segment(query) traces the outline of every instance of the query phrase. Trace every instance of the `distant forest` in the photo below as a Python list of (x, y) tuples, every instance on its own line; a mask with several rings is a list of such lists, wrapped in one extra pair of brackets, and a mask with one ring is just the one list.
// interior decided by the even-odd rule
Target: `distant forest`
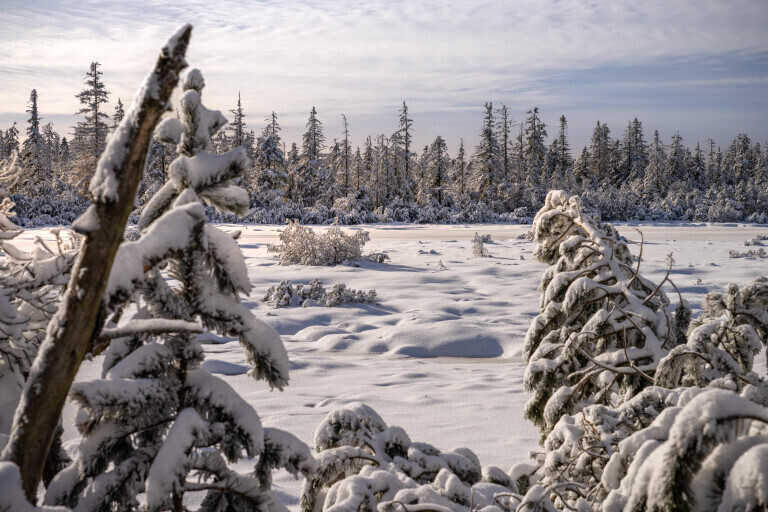
[[(399, 129), (390, 135), (369, 135), (363, 147), (351, 147), (347, 119), (342, 115), (344, 130), (340, 139), (327, 140), (315, 108), (311, 109), (302, 141), (288, 145), (281, 139), (278, 116), (273, 112), (259, 135), (247, 127), (240, 99), (230, 112), (232, 121), (215, 137), (213, 152), (223, 152), (242, 145), (254, 163), (249, 174), (237, 184), (250, 192), (250, 210), (240, 219), (208, 209), (211, 220), (281, 224), (292, 218), (307, 224), (328, 223), (336, 219), (343, 224), (387, 222), (445, 223), (528, 222), (550, 189), (563, 189), (581, 196), (584, 204), (604, 220), (700, 221), (768, 223), (768, 149), (741, 133), (724, 150), (709, 139), (704, 147), (687, 148), (677, 132), (667, 143), (655, 133), (648, 139), (638, 118), (629, 121), (620, 138), (612, 138), (608, 125), (597, 122), (588, 146), (574, 152), (569, 144), (567, 120), (563, 115), (554, 130), (541, 121), (538, 108), (529, 109), (521, 123), (514, 123), (506, 106), (485, 105), (478, 146), (466, 148), (462, 139), (456, 155), (448, 154), (446, 142), (439, 134), (432, 143), (421, 148), (413, 147), (413, 125), (405, 101), (399, 111)], [(87, 187), (108, 137), (125, 115), (120, 99), (111, 115), (105, 112), (109, 94), (96, 61), (86, 74), (84, 89), (76, 95), (81, 107), (76, 113), (81, 117), (70, 140), (58, 134), (51, 123), (41, 125), (37, 91), (31, 90), (24, 141), (16, 124), (0, 133), (0, 185), (16, 204), (16, 222), (24, 226), (69, 224), (88, 206)], [(133, 218), (137, 220), (142, 206), (174, 171), (175, 147), (153, 141)]]

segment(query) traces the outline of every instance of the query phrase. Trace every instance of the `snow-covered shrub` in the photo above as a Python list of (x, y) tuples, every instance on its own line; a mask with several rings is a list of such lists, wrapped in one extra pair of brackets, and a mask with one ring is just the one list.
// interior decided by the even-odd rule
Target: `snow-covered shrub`
[(760, 246), (764, 245), (763, 242), (768, 241), (768, 235), (758, 235), (755, 237), (745, 241), (743, 244), (745, 246)]
[(473, 239), (473, 257), (487, 257), (489, 256), (487, 248), (483, 244), (490, 241), (490, 235), (480, 235), (476, 232)]
[[(282, 510), (278, 498), (270, 492), (271, 470), (282, 467), (295, 474), (310, 474), (315, 464), (307, 446), (288, 433), (263, 427), (255, 409), (222, 380), (200, 367), (206, 355), (196, 335), (204, 329), (238, 338), (253, 369), (251, 375), (281, 390), (288, 382), (289, 361), (278, 334), (240, 303), (240, 294), (248, 294), (251, 287), (242, 253), (231, 235), (207, 224), (203, 199), (223, 212), (244, 212), (248, 199), (246, 192), (229, 184), (251, 165), (242, 147), (223, 154), (212, 154), (211, 137), (227, 123), (220, 112), (206, 109), (199, 98), (204, 84), (201, 73), (193, 68), (182, 76), (183, 93), (179, 101), (180, 119), (170, 118), (157, 125), (156, 139), (177, 145), (179, 156), (170, 164), (168, 180), (145, 206), (138, 226), (141, 235), (134, 241), (124, 241), (119, 249), (107, 287), (105, 306), (112, 318), (100, 335), (107, 342), (101, 379), (76, 382), (70, 396), (79, 407), (76, 423), (83, 439), (77, 449), (75, 462), (55, 478), (44, 497), (47, 504), (62, 504), (82, 510), (183, 510), (187, 493), (205, 492), (200, 511)], [(244, 457), (252, 460), (252, 472), (243, 475), (228, 466)], [(132, 302), (136, 312), (127, 322), (119, 320)]]
[(389, 427), (375, 411), (364, 404), (352, 403), (328, 414), (315, 432), (315, 445), (319, 467), (314, 477), (306, 481), (302, 489), (301, 508), (303, 512), (328, 511), (346, 512), (371, 511), (427, 510), (465, 512), (478, 509), (499, 512), (509, 509), (518, 490), (516, 479), (498, 468), (490, 467), (482, 468), (476, 455), (468, 448), (459, 448), (446, 453), (427, 443), (412, 442), (404, 430), (395, 426)]
[(752, 249), (745, 251), (739, 251), (733, 250), (729, 251), (729, 258), (764, 258), (768, 257), (768, 252), (762, 247), (758, 249)]
[[(32, 251), (27, 253), (11, 241), (23, 232), (12, 220), (14, 204), (7, 196), (0, 204), (0, 249), (4, 255), (0, 259), (0, 451), (5, 446), (10, 432), (14, 415), (33, 361), (44, 338), (49, 321), (57, 310), (62, 292), (68, 281), (71, 268), (78, 251), (78, 247), (74, 238), (63, 239), (56, 229), (56, 243), (48, 243), (38, 238)], [(46, 484), (67, 460), (66, 454), (60, 449), (60, 434), (55, 438), (44, 477)]]
[(521, 240), (529, 241), (533, 241), (534, 237), (534, 235), (533, 231), (527, 231), (527, 232), (517, 235), (516, 239)]
[(279, 238), (282, 243), (278, 245), (268, 245), (268, 251), (279, 253), (279, 264), (284, 265), (300, 264), (305, 265), (328, 266), (336, 265), (348, 261), (358, 260), (362, 258), (362, 249), (366, 242), (370, 239), (368, 231), (360, 231), (350, 235), (345, 234), (336, 222), (323, 233), (318, 233), (305, 226), (301, 225), (298, 220), (287, 220), (288, 227), (280, 233)]
[(539, 289), (541, 293), (541, 312), (533, 321), (526, 335), (524, 354), (527, 364), (524, 382), (525, 389), (535, 393), (526, 406), (525, 415), (541, 428), (544, 439), (562, 415), (577, 410), (587, 403), (611, 404), (630, 398), (644, 387), (653, 383), (653, 372), (665, 349), (685, 341), (677, 339), (685, 330), (689, 312), (687, 304), (682, 303), (674, 316), (669, 309), (669, 300), (660, 288), (639, 275), (626, 244), (617, 239), (614, 229), (582, 214), (579, 197), (569, 197), (562, 191), (551, 191), (534, 221), (535, 258), (552, 266), (543, 275)]
[(308, 306), (312, 305), (335, 306), (351, 303), (378, 303), (375, 289), (367, 292), (347, 288), (344, 283), (334, 285), (331, 291), (327, 291), (318, 279), (314, 279), (306, 286), (299, 284), (294, 287), (289, 281), (282, 281), (276, 286), (270, 286), (262, 300), (276, 308), (292, 306)]

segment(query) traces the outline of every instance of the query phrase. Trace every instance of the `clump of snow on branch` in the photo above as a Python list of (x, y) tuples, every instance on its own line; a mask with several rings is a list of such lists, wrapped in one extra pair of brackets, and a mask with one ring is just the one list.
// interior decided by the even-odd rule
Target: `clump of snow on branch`
[(375, 290), (364, 291), (347, 288), (346, 284), (342, 283), (334, 285), (330, 291), (326, 290), (321, 281), (314, 279), (307, 285), (299, 284), (294, 286), (288, 281), (281, 281), (278, 285), (269, 287), (262, 300), (275, 308), (298, 306), (306, 307), (315, 305), (328, 306), (332, 307), (352, 303), (378, 303), (377, 295)]

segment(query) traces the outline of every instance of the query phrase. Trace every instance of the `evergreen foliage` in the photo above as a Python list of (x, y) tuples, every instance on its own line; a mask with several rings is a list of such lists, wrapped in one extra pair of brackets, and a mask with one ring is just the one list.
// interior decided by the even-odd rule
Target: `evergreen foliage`
[[(73, 464), (58, 474), (47, 490), (45, 503), (66, 505), (81, 510), (181, 510), (186, 493), (205, 492), (200, 510), (283, 510), (277, 498), (270, 492), (271, 470), (282, 467), (293, 473), (310, 474), (315, 464), (306, 446), (286, 432), (262, 427), (256, 411), (224, 382), (201, 367), (205, 354), (196, 334), (203, 329), (238, 338), (253, 369), (251, 375), (280, 390), (287, 384), (289, 363), (278, 334), (240, 305), (240, 294), (249, 293), (250, 285), (241, 251), (231, 235), (207, 224), (203, 200), (223, 211), (238, 213), (247, 207), (247, 194), (228, 183), (243, 174), (250, 163), (242, 147), (220, 155), (212, 154), (212, 138), (227, 122), (220, 112), (204, 108), (200, 98), (204, 83), (201, 73), (193, 68), (182, 75), (183, 93), (179, 101), (180, 119), (170, 118), (159, 124), (154, 135), (159, 142), (175, 143), (179, 155), (168, 168), (168, 180), (145, 206), (139, 224), (140, 238), (121, 244), (107, 287), (106, 308), (111, 317), (93, 351), (105, 350), (102, 379), (75, 383), (70, 394), (80, 408), (77, 423), (83, 437)], [(244, 457), (252, 459), (253, 473), (240, 474), (228, 466)], [(135, 314), (126, 321), (120, 321), (129, 304), (135, 304)]]

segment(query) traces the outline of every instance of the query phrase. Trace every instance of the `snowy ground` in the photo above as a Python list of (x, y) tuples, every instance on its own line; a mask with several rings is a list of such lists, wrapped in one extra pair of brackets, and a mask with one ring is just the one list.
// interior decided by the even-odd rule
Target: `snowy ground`
[[(528, 458), (529, 451), (537, 449), (537, 430), (521, 416), (527, 394), (522, 390), (523, 364), (520, 355), (529, 320), (539, 311), (538, 283), (545, 266), (532, 259), (533, 243), (515, 238), (531, 227), (497, 225), (445, 226), (381, 225), (344, 228), (369, 230), (371, 237), (365, 251), (387, 251), (392, 260), (385, 264), (365, 263), (332, 267), (277, 266), (276, 255), (266, 251), (266, 243), (277, 243), (279, 226), (222, 226), (227, 230), (243, 229), (241, 240), (254, 290), (246, 302), (283, 336), (292, 363), (291, 384), (284, 392), (270, 392), (264, 384), (244, 375), (247, 369), (238, 343), (212, 338), (207, 346), (207, 368), (223, 377), (256, 408), (265, 425), (286, 429), (311, 445), (315, 427), (329, 411), (351, 401), (363, 401), (376, 409), (388, 424), (402, 426), (413, 440), (429, 442), (444, 450), (464, 446), (476, 452), (483, 465), (496, 465), (505, 469)], [(741, 243), (757, 235), (768, 235), (768, 226), (693, 224), (618, 224), (619, 233), (632, 240), (639, 240), (638, 227), (646, 237), (640, 272), (658, 283), (666, 271), (665, 256), (674, 251), (673, 280), (696, 311), (702, 295), (708, 291), (724, 289), (728, 283), (746, 284), (768, 271), (767, 259), (729, 259), (729, 250), (748, 250)], [(306, 284), (318, 277), (327, 288), (342, 282), (355, 289), (377, 289), (381, 304), (274, 309), (260, 301), (268, 287), (282, 280)], [(274, 483), (294, 509), (300, 485), (281, 473)], [(474, 258), (471, 251), (474, 232), (492, 235), (488, 258)], [(77, 379), (98, 378), (101, 360), (85, 362)], [(72, 406), (65, 411), (66, 439), (70, 447), (77, 442), (77, 434), (71, 427)], [(46, 230), (35, 230), (24, 234), (27, 239)], [(667, 292), (675, 303), (677, 294), (668, 286)], [(761, 356), (759, 371), (765, 373), (765, 359)], [(631, 245), (634, 255), (639, 253), (639, 245)]]

